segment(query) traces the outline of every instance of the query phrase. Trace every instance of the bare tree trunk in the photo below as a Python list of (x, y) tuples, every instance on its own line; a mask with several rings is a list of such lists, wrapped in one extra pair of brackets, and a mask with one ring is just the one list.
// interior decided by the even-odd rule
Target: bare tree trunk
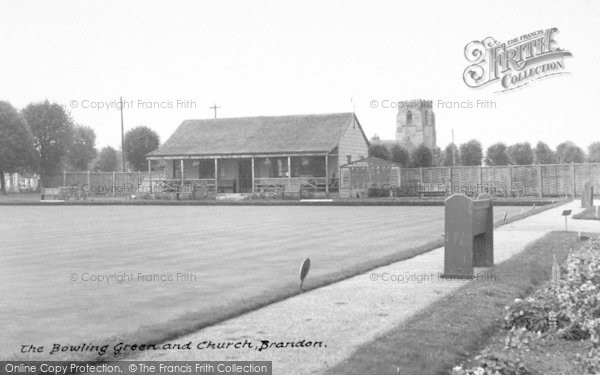
[(43, 188), (48, 187), (46, 173), (41, 171), (39, 179), (38, 187), (40, 190), (41, 192), (41, 188)]
[(5, 184), (4, 171), (2, 170), (0, 170), (0, 192), (2, 195), (6, 195), (6, 189)]

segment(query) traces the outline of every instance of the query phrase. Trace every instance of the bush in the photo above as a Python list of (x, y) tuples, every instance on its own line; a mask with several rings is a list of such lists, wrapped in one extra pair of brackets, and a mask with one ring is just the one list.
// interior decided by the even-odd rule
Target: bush
[(589, 335), (592, 343), (596, 347), (600, 346), (600, 239), (594, 239), (589, 247), (587, 246), (569, 256), (566, 262), (566, 275), (560, 281), (557, 293), (561, 307), (565, 312), (572, 324), (581, 327), (583, 331)]
[(368, 190), (368, 197), (389, 197), (390, 195), (390, 187), (385, 185), (380, 187), (378, 186), (371, 186)]
[(591, 346), (587, 355), (581, 357), (582, 363), (588, 372), (593, 373), (600, 371), (600, 238), (593, 238), (589, 244), (576, 251), (570, 253), (562, 269), (553, 269), (554, 281), (525, 300), (516, 299), (514, 303), (506, 307), (506, 314), (504, 318), (504, 327), (512, 329), (507, 340), (511, 340), (514, 335), (515, 329), (519, 328), (540, 334), (548, 332), (560, 338), (570, 340), (590, 340)]
[[(558, 291), (558, 298), (563, 309), (571, 322), (571, 326), (580, 330), (584, 335), (589, 336), (592, 345), (587, 354), (579, 359), (588, 373), (600, 373), (600, 239), (596, 238), (587, 246), (569, 256), (566, 262), (566, 276), (560, 280)], [(565, 334), (569, 335), (569, 329)], [(575, 336), (576, 339), (581, 337)]]
[(550, 322), (554, 321), (559, 336), (564, 339), (579, 340), (590, 338), (593, 345), (598, 346), (600, 339), (600, 252), (600, 239), (595, 238), (588, 245), (569, 255), (562, 269), (555, 270), (558, 274), (553, 283), (539, 290), (525, 300), (516, 299), (514, 303), (506, 307), (506, 314), (504, 318), (504, 328), (524, 328), (530, 331), (544, 333), (550, 330)]
[[(590, 340), (591, 345), (587, 353), (578, 357), (584, 371), (591, 374), (600, 373), (600, 238), (593, 238), (588, 245), (570, 253), (562, 268), (555, 265), (553, 269), (553, 280), (525, 299), (517, 299), (511, 304), (505, 307), (505, 314), (503, 318), (503, 327), (510, 330), (505, 341), (506, 349), (515, 349), (520, 353), (530, 350), (536, 345), (544, 345), (544, 339)], [(476, 358), (477, 367), (465, 368), (458, 366), (453, 369), (452, 374), (460, 375), (483, 374), (530, 374), (531, 372), (522, 365), (520, 354), (513, 358), (504, 359), (492, 354), (483, 354)]]
[(452, 371), (452, 375), (494, 375), (498, 374), (507, 375), (529, 375), (533, 373), (518, 361), (514, 361), (489, 355), (484, 357), (478, 358), (479, 366), (469, 369), (464, 368), (461, 366), (454, 367)]
[(505, 329), (520, 328), (525, 328), (527, 331), (544, 333), (550, 330), (550, 317), (553, 312), (559, 329), (569, 326), (569, 320), (565, 313), (560, 310), (559, 302), (554, 293), (550, 293), (545, 289), (535, 293), (531, 296), (525, 299), (516, 299), (512, 305), (506, 307), (506, 313), (503, 321)]
[(157, 192), (159, 193), (154, 193), (155, 199), (160, 200), (168, 200), (172, 199), (171, 197), (171, 193), (163, 192)]
[(315, 198), (315, 194), (312, 192), (308, 192), (302, 191), (300, 194), (300, 199), (313, 199)]

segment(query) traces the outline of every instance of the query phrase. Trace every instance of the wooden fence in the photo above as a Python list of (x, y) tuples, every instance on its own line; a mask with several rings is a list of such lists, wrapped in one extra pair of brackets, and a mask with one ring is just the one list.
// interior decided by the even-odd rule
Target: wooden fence
[(155, 191), (159, 181), (165, 180), (163, 172), (97, 172), (85, 171), (87, 172), (64, 172), (60, 174), (49, 175), (45, 176), (46, 183), (44, 187), (50, 188), (61, 187), (69, 188), (73, 192), (80, 191), (92, 195), (123, 196)]
[[(593, 184), (595, 191), (600, 191), (600, 163), (536, 165), (512, 166), (469, 166), (447, 167), (417, 168), (401, 168), (400, 173), (400, 185), (391, 188), (398, 188), (403, 191), (444, 191), (448, 193), (457, 192), (469, 192), (475, 194), (487, 192), (497, 196), (516, 197), (544, 197), (581, 195), (584, 183), (589, 181)], [(346, 191), (361, 188), (342, 181), (341, 191)], [(371, 181), (369, 186), (377, 185), (377, 181)]]
[[(476, 194), (487, 192), (495, 196), (518, 197), (551, 197), (581, 195), (585, 182), (592, 182), (595, 191), (600, 191), (600, 163), (584, 163), (578, 164), (534, 165), (520, 166), (473, 166), (418, 168), (400, 168), (400, 186), (390, 186), (391, 182), (385, 182), (389, 186), (406, 192), (431, 191), (460, 192)], [(60, 174), (47, 176), (47, 187), (65, 187), (87, 189), (89, 194), (126, 195), (154, 190), (166, 176), (161, 172), (65, 172)], [(367, 184), (363, 180), (341, 179), (340, 192), (358, 190), (379, 185), (381, 181), (398, 181), (398, 168), (388, 168), (386, 173), (394, 173), (389, 176), (382, 176), (380, 168), (369, 175), (374, 176)], [(355, 181), (362, 181), (360, 186), (354, 186)]]

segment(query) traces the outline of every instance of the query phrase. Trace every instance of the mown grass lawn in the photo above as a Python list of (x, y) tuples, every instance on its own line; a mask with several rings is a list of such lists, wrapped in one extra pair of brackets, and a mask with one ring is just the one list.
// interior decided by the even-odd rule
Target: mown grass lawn
[[(0, 258), (0, 325), (2, 331), (0, 353), (4, 357), (15, 355), (23, 344), (44, 345), (95, 342), (110, 337), (134, 337), (146, 340), (176, 335), (254, 307), (258, 301), (265, 303), (297, 291), (300, 263), (309, 256), (313, 263), (305, 286), (316, 285), (314, 280), (327, 280), (328, 276), (347, 269), (348, 277), (358, 265), (377, 264), (377, 260), (389, 260), (433, 240), (440, 240), (443, 229), (443, 207), (214, 207), (116, 206), (74, 207), (4, 206), (0, 220), (1, 245)], [(499, 207), (494, 214), (498, 220), (508, 211), (510, 216), (521, 213), (522, 207)]]

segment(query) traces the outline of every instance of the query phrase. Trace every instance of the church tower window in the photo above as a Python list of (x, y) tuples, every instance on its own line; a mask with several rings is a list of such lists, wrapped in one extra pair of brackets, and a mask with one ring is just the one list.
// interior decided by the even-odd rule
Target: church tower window
[(408, 111), (406, 117), (407, 124), (410, 124), (412, 121), (412, 115), (411, 111)]

